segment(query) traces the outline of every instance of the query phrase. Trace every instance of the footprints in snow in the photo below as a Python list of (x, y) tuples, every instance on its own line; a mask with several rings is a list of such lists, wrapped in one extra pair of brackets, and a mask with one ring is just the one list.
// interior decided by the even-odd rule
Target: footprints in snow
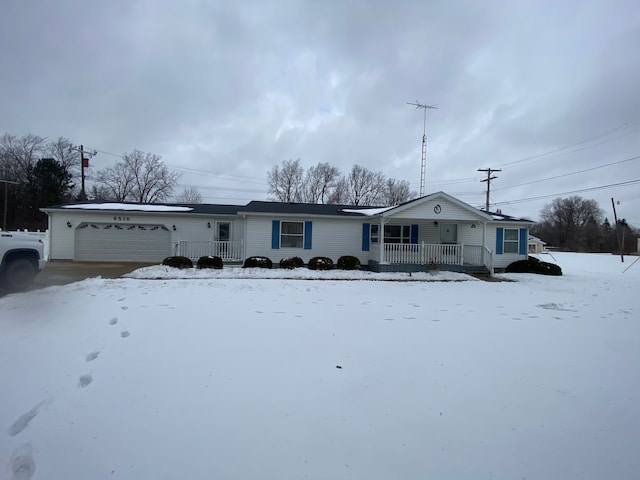
[(77, 383), (78, 388), (84, 388), (86, 387), (93, 382), (93, 377), (90, 375), (81, 375), (78, 379), (78, 385)]
[(8, 432), (11, 437), (15, 436), (22, 432), (39, 412), (40, 408), (46, 403), (43, 401), (36, 405), (31, 409), (27, 412), (22, 415), (9, 427)]
[(33, 449), (30, 444), (25, 444), (15, 450), (11, 457), (10, 464), (10, 471), (12, 475), (11, 480), (28, 480), (32, 478), (36, 469), (36, 465), (33, 456)]

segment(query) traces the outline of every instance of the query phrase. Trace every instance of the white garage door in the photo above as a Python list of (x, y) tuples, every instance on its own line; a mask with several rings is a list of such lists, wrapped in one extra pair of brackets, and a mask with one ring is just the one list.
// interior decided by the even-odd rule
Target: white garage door
[(76, 230), (75, 261), (119, 261), (142, 262), (159, 262), (171, 254), (170, 232), (164, 225), (132, 224), (104, 223), (81, 223)]

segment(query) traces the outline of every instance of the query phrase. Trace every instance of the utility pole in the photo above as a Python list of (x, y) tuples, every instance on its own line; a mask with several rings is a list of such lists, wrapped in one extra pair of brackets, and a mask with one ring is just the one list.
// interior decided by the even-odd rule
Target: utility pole
[[(89, 152), (85, 153), (83, 145), (81, 145), (76, 149), (80, 152), (81, 166), (81, 190), (79, 198), (82, 201), (86, 201), (87, 199), (85, 187), (85, 168), (89, 168), (89, 159), (97, 154), (97, 151)], [(84, 157), (86, 153), (87, 157)]]
[(421, 174), (420, 177), (420, 197), (424, 196), (425, 185), (426, 165), (426, 150), (427, 142), (426, 131), (426, 127), (427, 109), (437, 109), (437, 106), (424, 104), (417, 102), (407, 102), (408, 105), (416, 106), (416, 109), (422, 108), (424, 111), (423, 127), (422, 148)]
[(616, 234), (618, 242), (620, 253), (621, 258), (621, 262), (624, 263), (623, 248), (623, 243), (621, 240), (619, 231), (619, 227), (616, 210), (615, 205), (614, 199), (612, 196), (611, 200), (614, 214), (614, 219), (616, 226)]
[(498, 177), (492, 175), (493, 173), (502, 171), (499, 169), (484, 168), (486, 169), (479, 169), (476, 171), (483, 172), (487, 172), (487, 178), (480, 181), (483, 182), (487, 182), (486, 200), (486, 204), (485, 208), (486, 212), (489, 212), (490, 194), (490, 186), (491, 180), (498, 178)]
[(17, 185), (19, 183), (18, 182), (6, 180), (0, 180), (1, 183), (4, 183), (4, 206), (3, 211), (4, 209), (3, 222), (3, 226), (2, 230), (6, 232), (7, 226), (6, 227), (7, 222), (7, 217), (8, 195), (8, 184), (13, 184)]

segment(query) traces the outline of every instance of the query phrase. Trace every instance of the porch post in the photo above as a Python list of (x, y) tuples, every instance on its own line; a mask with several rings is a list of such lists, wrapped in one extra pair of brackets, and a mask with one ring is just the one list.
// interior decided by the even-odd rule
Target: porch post
[(378, 235), (379, 251), (380, 249), (379, 256), (379, 263), (382, 264), (384, 263), (384, 220), (382, 216), (380, 218), (380, 222)]
[(486, 265), (485, 253), (486, 251), (486, 222), (483, 222), (482, 242), (483, 247), (482, 250), (482, 254), (481, 258), (484, 265)]

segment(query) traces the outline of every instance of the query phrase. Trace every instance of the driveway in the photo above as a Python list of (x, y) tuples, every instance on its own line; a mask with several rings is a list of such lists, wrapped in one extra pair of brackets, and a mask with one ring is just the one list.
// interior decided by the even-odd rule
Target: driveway
[[(32, 285), (28, 291), (55, 285), (64, 285), (90, 278), (100, 276), (103, 278), (117, 278), (136, 269), (146, 266), (153, 265), (157, 265), (157, 263), (121, 263), (99, 262), (48, 262), (43, 270), (36, 277)], [(0, 289), (0, 298), (8, 293)]]

